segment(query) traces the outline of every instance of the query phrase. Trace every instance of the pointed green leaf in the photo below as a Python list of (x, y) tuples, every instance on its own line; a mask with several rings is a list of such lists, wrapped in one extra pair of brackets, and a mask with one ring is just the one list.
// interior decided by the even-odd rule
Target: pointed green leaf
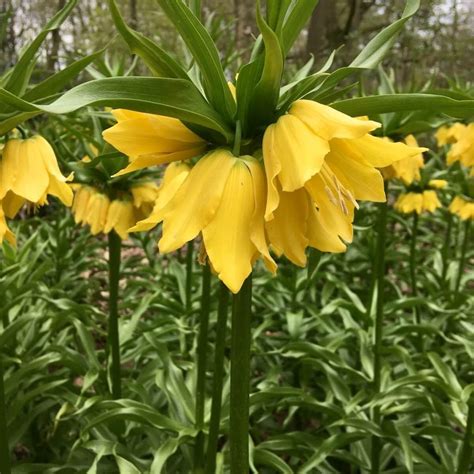
[(233, 122), (236, 109), (235, 103), (227, 83), (220, 60), (218, 51), (212, 39), (206, 29), (188, 7), (185, 3), (180, 0), (177, 1), (157, 0), (160, 5), (175, 26), (183, 40), (186, 44), (199, 67), (203, 78), (203, 84), (204, 90), (209, 101), (214, 107), (224, 118), (229, 123)]

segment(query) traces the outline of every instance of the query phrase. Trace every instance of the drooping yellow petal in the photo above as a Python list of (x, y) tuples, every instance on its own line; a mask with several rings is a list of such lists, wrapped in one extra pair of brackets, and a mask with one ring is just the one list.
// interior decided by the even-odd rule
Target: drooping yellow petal
[(279, 206), (274, 212), (274, 218), (266, 223), (266, 229), (268, 234), (268, 238), (272, 247), (278, 255), (284, 254), (290, 261), (299, 266), (306, 266), (306, 260), (305, 250), (308, 244), (307, 231), (307, 222), (309, 210), (308, 201), (305, 189), (303, 188), (291, 193), (281, 192)]
[(164, 175), (163, 180), (158, 192), (158, 197), (151, 213), (147, 218), (136, 223), (133, 227), (128, 230), (131, 232), (137, 232), (150, 230), (163, 220), (164, 215), (163, 211), (181, 186), (187, 177), (190, 171), (190, 169), (188, 165), (184, 163), (171, 163), (167, 168)]
[(1, 245), (4, 239), (5, 239), (13, 245), (16, 245), (16, 240), (15, 236), (8, 226), (2, 205), (2, 201), (0, 201), (0, 243)]
[(236, 159), (227, 178), (218, 209), (209, 224), (203, 228), (203, 238), (207, 254), (214, 270), (229, 289), (234, 293), (238, 292), (247, 276), (251, 273), (253, 258), (256, 250), (251, 238), (251, 226), (255, 208), (255, 203), (252, 180), (250, 171), (243, 160)]
[(278, 161), (280, 165), (280, 171), (277, 175), (283, 191), (290, 192), (303, 187), (305, 183), (320, 170), (324, 162), (325, 157), (329, 151), (329, 145), (327, 141), (321, 138), (310, 130), (303, 122), (294, 116), (288, 114), (279, 118), (276, 123), (268, 128), (274, 127), (273, 138), (267, 147), (265, 143), (267, 131), (265, 133), (263, 146), (265, 166), (267, 166), (268, 161)]
[(117, 177), (135, 171), (149, 167), (188, 159), (199, 155), (202, 151), (201, 146), (196, 148), (189, 148), (185, 150), (169, 153), (144, 155), (134, 158), (130, 158), (130, 162), (127, 167), (113, 175), (113, 177)]
[(244, 160), (250, 171), (252, 177), (254, 198), (255, 202), (251, 225), (251, 232), (250, 237), (258, 252), (257, 253), (262, 255), (267, 269), (273, 273), (276, 272), (277, 266), (269, 252), (267, 241), (265, 234), (264, 217), (266, 190), (265, 176), (261, 164), (254, 158), (249, 156), (239, 157)]
[(390, 165), (395, 162), (406, 158), (410, 158), (428, 150), (428, 149), (420, 147), (410, 147), (402, 143), (395, 143), (376, 137), (370, 135), (366, 135), (361, 138), (351, 140), (335, 139), (331, 141), (331, 149), (337, 150), (340, 154), (352, 157), (357, 160), (364, 160), (370, 165), (378, 168), (382, 168)]
[(289, 113), (297, 117), (302, 121), (317, 135), (327, 141), (336, 138), (352, 139), (359, 138), (376, 129), (382, 126), (377, 122), (366, 120), (351, 117), (328, 106), (323, 104), (308, 100), (297, 100), (290, 108)]
[(129, 201), (114, 199), (109, 205), (103, 229), (103, 233), (108, 233), (114, 230), (120, 237), (123, 241), (128, 238), (128, 230), (134, 223), (134, 213), (133, 204)]
[(352, 222), (353, 218), (354, 204), (348, 196), (341, 193), (341, 186), (337, 184), (337, 180), (331, 170), (327, 168), (321, 173), (312, 178), (305, 186), (318, 209), (318, 214), (321, 223), (326, 229), (330, 229), (337, 234), (347, 242), (351, 242), (353, 237)]
[(110, 202), (109, 198), (104, 194), (98, 192), (94, 192), (91, 196), (88, 202), (87, 213), (84, 222), (90, 226), (91, 234), (96, 235), (99, 233), (104, 231), (104, 228), (108, 214)]
[(364, 161), (355, 159), (341, 155), (336, 152), (332, 152), (326, 157), (326, 162), (346, 190), (350, 192), (354, 199), (378, 202), (384, 202), (386, 199), (384, 188), (384, 181), (380, 172), (375, 168)]
[(308, 245), (323, 252), (338, 253), (345, 252), (347, 248), (345, 244), (341, 240), (336, 232), (332, 229), (327, 229), (322, 225), (319, 213), (311, 202), (309, 204), (309, 213), (307, 223), (307, 234), (309, 241)]
[(448, 183), (446, 180), (440, 179), (431, 179), (428, 184), (431, 188), (438, 189), (443, 189), (447, 187)]
[(5, 216), (11, 219), (15, 217), (18, 212), (25, 203), (25, 199), (17, 195), (10, 191), (9, 191), (1, 201), (1, 205), (2, 205)]
[(194, 238), (207, 226), (217, 210), (219, 206), (226, 181), (236, 159), (228, 150), (218, 149), (201, 158), (193, 168), (176, 194), (170, 201), (164, 210), (163, 235), (159, 243), (160, 251), (164, 253), (175, 250)]

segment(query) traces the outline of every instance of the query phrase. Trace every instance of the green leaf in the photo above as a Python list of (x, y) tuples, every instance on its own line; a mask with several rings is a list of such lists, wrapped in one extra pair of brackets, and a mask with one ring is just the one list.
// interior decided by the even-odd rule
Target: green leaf
[(48, 33), (58, 28), (67, 17), (76, 4), (78, 0), (70, 0), (46, 25), (40, 32), (33, 41), (23, 52), (8, 77), (7, 81), (1, 84), (3, 88), (17, 95), (22, 95), (26, 88), (30, 79), (32, 71), (36, 62), (35, 55), (46, 37)]
[(179, 1), (157, 0), (169, 18), (173, 23), (186, 44), (199, 67), (203, 78), (203, 82), (204, 90), (209, 101), (222, 115), (229, 124), (233, 122), (236, 110), (236, 106), (225, 77), (220, 60), (218, 51), (208, 32), (198, 19), (186, 5), (183, 1)]
[(466, 118), (474, 116), (474, 100), (457, 100), (447, 97), (428, 94), (414, 94), (393, 94), (378, 96), (372, 96), (362, 97), (344, 100), (332, 103), (331, 106), (336, 109), (352, 116), (369, 115), (405, 111), (403, 112), (422, 110), (442, 113), (459, 118)]
[(257, 23), (262, 34), (265, 47), (265, 53), (262, 73), (259, 81), (253, 89), (253, 96), (251, 102), (252, 113), (250, 117), (254, 125), (266, 124), (272, 121), (279, 96), (280, 86), (284, 64), (283, 57), (279, 41), (277, 36), (268, 25), (263, 18), (260, 11), (260, 4), (258, 1), (257, 6)]
[(293, 471), (289, 465), (276, 455), (270, 451), (266, 450), (256, 447), (253, 451), (254, 460), (254, 464), (268, 466), (274, 470), (274, 472), (279, 472), (283, 474), (293, 474)]
[(51, 104), (41, 105), (30, 103), (15, 96), (4, 89), (0, 89), (0, 98), (6, 103), (16, 108), (20, 113), (0, 121), (0, 135), (9, 131), (12, 127), (26, 119), (44, 112), (55, 114), (69, 113), (89, 105), (119, 107), (145, 112), (175, 117), (185, 122), (197, 125), (218, 133), (229, 142), (233, 136), (225, 126), (223, 120), (216, 111), (212, 109), (192, 83), (182, 79), (131, 77), (120, 77), (118, 78), (108, 78), (84, 83), (70, 90)]
[(282, 29), (282, 45), (285, 56), (289, 51), (303, 28), (311, 16), (319, 1), (320, 0), (307, 0), (301, 1), (297, 0), (293, 0), (291, 9), (287, 15), (287, 17)]
[(58, 92), (70, 81), (76, 78), (81, 71), (103, 54), (104, 50), (99, 51), (78, 60), (74, 62), (59, 72), (47, 78), (27, 91), (22, 97), (25, 100), (32, 102), (37, 101), (46, 97), (49, 97)]
[(141, 57), (145, 63), (155, 75), (173, 78), (189, 79), (188, 75), (181, 65), (153, 41), (136, 31), (127, 26), (123, 19), (117, 6), (115, 0), (108, 0), (109, 7), (116, 27), (119, 32), (133, 53)]
[(438, 354), (434, 352), (431, 352), (427, 355), (438, 374), (442, 379), (448, 385), (457, 393), (460, 399), (463, 390), (455, 374), (451, 368), (444, 362)]

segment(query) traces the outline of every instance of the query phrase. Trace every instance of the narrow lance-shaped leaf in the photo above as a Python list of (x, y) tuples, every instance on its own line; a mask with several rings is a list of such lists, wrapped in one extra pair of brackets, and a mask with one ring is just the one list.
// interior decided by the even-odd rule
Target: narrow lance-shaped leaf
[(3, 88), (17, 95), (22, 95), (27, 87), (34, 65), (36, 62), (35, 57), (38, 50), (46, 37), (48, 33), (58, 28), (67, 17), (76, 4), (78, 0), (70, 0), (46, 25), (43, 30), (39, 33), (33, 41), (23, 52), (13, 69), (9, 74), (6, 82), (1, 84)]
[(45, 105), (34, 104), (15, 96), (4, 89), (0, 89), (0, 98), (3, 102), (16, 108), (21, 113), (5, 117), (0, 122), (0, 135), (7, 132), (16, 125), (27, 119), (44, 112), (55, 114), (62, 114), (72, 112), (89, 105), (118, 107), (150, 113), (159, 114), (177, 118), (184, 122), (190, 123), (218, 133), (227, 142), (231, 140), (232, 134), (226, 127), (222, 118), (205, 100), (197, 89), (191, 82), (180, 79), (133, 77), (122, 77), (118, 78), (108, 78), (84, 83), (72, 89), (51, 104)]
[(453, 117), (466, 118), (474, 116), (474, 99), (470, 100), (457, 100), (447, 97), (430, 94), (415, 94), (392, 94), (386, 95), (361, 97), (339, 101), (331, 104), (332, 107), (352, 116), (379, 114), (397, 112), (407, 112), (421, 110), (432, 111), (449, 115)]
[(173, 23), (187, 46), (199, 67), (203, 78), (203, 84), (204, 90), (209, 101), (218, 112), (223, 116), (227, 123), (232, 123), (234, 119), (236, 108), (235, 103), (227, 83), (221, 64), (218, 51), (208, 32), (198, 19), (187, 6), (184, 2), (179, 1), (157, 0), (167, 15)]
[(68, 82), (77, 77), (78, 74), (90, 64), (103, 54), (104, 50), (99, 51), (87, 56), (76, 61), (57, 73), (49, 77), (26, 92), (22, 98), (30, 102), (39, 100), (53, 95), (60, 91)]
[(153, 41), (136, 31), (127, 26), (123, 19), (117, 6), (115, 0), (108, 0), (109, 7), (116, 27), (122, 37), (128, 45), (132, 52), (142, 58), (145, 63), (155, 75), (174, 78), (190, 79), (185, 70), (181, 67), (179, 63), (175, 60), (158, 45)]
[(272, 119), (278, 101), (282, 74), (284, 65), (283, 56), (278, 38), (274, 31), (270, 28), (263, 18), (260, 12), (260, 2), (257, 2), (257, 23), (261, 31), (265, 47), (265, 52), (263, 68), (260, 80), (254, 88), (253, 99), (250, 104), (252, 109), (250, 117), (255, 125), (266, 123)]

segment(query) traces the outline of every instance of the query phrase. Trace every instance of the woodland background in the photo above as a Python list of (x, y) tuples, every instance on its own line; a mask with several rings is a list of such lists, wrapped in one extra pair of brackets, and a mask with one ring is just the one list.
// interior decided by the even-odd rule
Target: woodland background
[[(404, 90), (418, 89), (429, 81), (436, 87), (445, 87), (450, 79), (463, 88), (471, 86), (474, 63), (474, 0), (423, 0), (419, 12), (400, 35), (392, 52), (384, 62), (384, 68), (394, 70), (397, 83)], [(311, 21), (291, 53), (290, 60), (298, 67), (308, 60), (309, 54), (313, 54), (317, 64), (324, 62), (330, 52), (343, 44), (336, 57), (336, 66), (347, 64), (372, 36), (399, 17), (405, 0), (320, 0)], [(43, 50), (38, 74), (47, 75), (78, 57), (108, 46), (119, 57), (131, 62), (126, 48), (116, 34), (105, 0), (81, 0), (69, 18), (58, 31), (51, 34)], [(237, 72), (239, 65), (235, 60), (237, 53), (245, 50), (256, 30), (254, 20), (255, 0), (202, 0), (203, 14), (219, 42), (223, 58), (230, 65), (229, 70)], [(35, 37), (43, 24), (65, 4), (65, 0), (0, 0), (0, 13), (10, 12), (11, 20), (8, 25), (8, 33), (0, 47), (0, 72), (15, 61), (22, 46)], [(153, 38), (181, 57), (185, 54), (173, 29), (154, 0), (119, 0), (119, 4), (130, 25)], [(147, 73), (140, 63), (134, 73)]]

